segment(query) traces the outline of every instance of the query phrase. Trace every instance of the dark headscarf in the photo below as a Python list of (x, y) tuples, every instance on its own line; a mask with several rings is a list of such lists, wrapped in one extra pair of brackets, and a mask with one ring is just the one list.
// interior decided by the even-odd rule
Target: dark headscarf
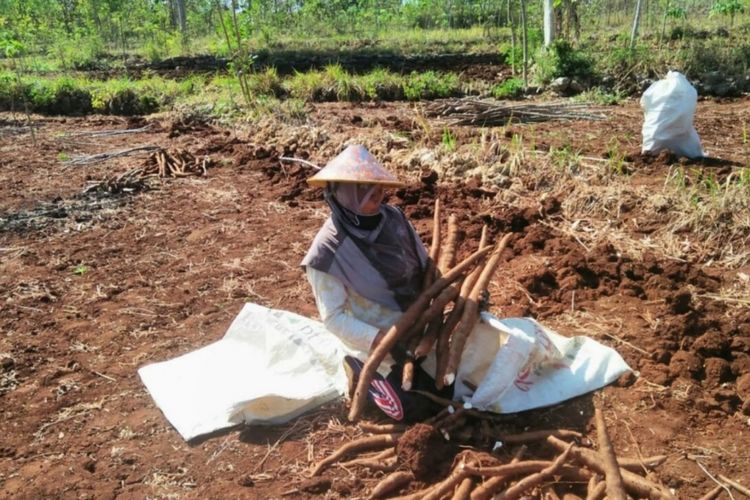
[(346, 286), (367, 299), (394, 310), (405, 310), (421, 291), (422, 277), (427, 258), (427, 253), (418, 235), (401, 210), (381, 203), (378, 215), (364, 215), (359, 211), (365, 201), (361, 193), (373, 193), (363, 184), (332, 184), (326, 190), (325, 197), (332, 213), (315, 238), (302, 264), (335, 276)]

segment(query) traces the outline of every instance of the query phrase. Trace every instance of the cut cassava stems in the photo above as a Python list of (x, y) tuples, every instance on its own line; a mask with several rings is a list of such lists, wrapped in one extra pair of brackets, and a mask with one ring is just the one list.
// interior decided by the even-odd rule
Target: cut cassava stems
[(316, 476), (332, 464), (338, 461), (345, 456), (358, 452), (374, 450), (394, 446), (400, 434), (387, 434), (385, 435), (380, 435), (365, 437), (346, 443), (332, 454), (321, 461), (312, 469), (311, 476)]
[(374, 499), (384, 498), (384, 497), (405, 487), (414, 480), (414, 476), (412, 472), (404, 471), (396, 471), (387, 476), (376, 485), (371, 493), (369, 498)]
[(479, 311), (479, 296), (485, 290), (496, 270), (502, 253), (513, 234), (509, 233), (502, 238), (489, 258), (472, 289), (471, 293), (465, 302), (460, 323), (451, 338), (448, 363), (444, 380), (444, 385), (451, 385), (454, 381), (461, 355), (468, 338), (478, 319)]
[(599, 453), (605, 473), (606, 488), (607, 498), (613, 500), (626, 500), (626, 495), (619, 466), (617, 462), (616, 455), (608, 434), (602, 410), (596, 407), (595, 412), (595, 417), (599, 449)]
[(363, 367), (357, 383), (348, 417), (350, 421), (358, 420), (361, 415), (365, 405), (368, 388), (374, 374), (380, 364), (401, 337), (408, 331), (410, 327), (428, 305), (432, 298), (438, 295), (442, 290), (460, 277), (466, 272), (480, 259), (488, 253), (490, 249), (486, 248), (476, 252), (449, 271), (446, 275), (435, 281), (428, 289), (423, 292), (388, 331), (378, 345), (371, 353)]

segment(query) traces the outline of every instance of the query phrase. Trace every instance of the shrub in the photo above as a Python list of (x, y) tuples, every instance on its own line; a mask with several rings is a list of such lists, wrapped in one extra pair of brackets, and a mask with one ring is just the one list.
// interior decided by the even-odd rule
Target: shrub
[(562, 40), (558, 40), (546, 49), (543, 48), (539, 50), (535, 59), (535, 71), (537, 80), (541, 83), (545, 84), (551, 81), (555, 78), (562, 76), (581, 79), (587, 79), (593, 76), (593, 65), (591, 60), (582, 52), (574, 48), (568, 41)]
[(493, 96), (498, 99), (505, 99), (516, 98), (522, 95), (524, 91), (524, 81), (518, 78), (509, 78), (500, 84), (492, 87), (491, 92)]

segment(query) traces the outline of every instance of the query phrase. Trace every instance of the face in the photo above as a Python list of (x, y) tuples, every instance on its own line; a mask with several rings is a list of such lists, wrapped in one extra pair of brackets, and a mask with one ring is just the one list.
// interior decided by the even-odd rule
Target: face
[(358, 199), (362, 200), (362, 204), (360, 206), (360, 212), (364, 215), (373, 215), (377, 214), (384, 197), (384, 190), (381, 185), (359, 184), (357, 185)]

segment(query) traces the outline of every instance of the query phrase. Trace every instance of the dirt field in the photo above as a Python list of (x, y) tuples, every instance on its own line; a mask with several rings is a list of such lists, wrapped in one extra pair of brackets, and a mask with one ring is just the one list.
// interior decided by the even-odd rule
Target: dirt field
[[(391, 194), (390, 202), (403, 207), (423, 236), (428, 236), (434, 198), (440, 197), (448, 211), (457, 214), (468, 237), (475, 241), (484, 222), (495, 235), (510, 231), (516, 234), (491, 287), (492, 311), (501, 316), (531, 315), (564, 335), (586, 334), (616, 348), (640, 376), (626, 378), (602, 391), (553, 407), (502, 419), (493, 424), (498, 433), (555, 427), (578, 430), (595, 439), (593, 412), (595, 399), (604, 408), (614, 445), (622, 456), (668, 455), (654, 476), (684, 499), (698, 498), (716, 485), (708, 476), (721, 474), (750, 487), (750, 311), (747, 302), (724, 300), (726, 290), (747, 285), (750, 266), (739, 257), (732, 267), (709, 259), (671, 258), (657, 248), (629, 255), (604, 238), (592, 244), (561, 228), (567, 193), (542, 193), (542, 186), (526, 185), (528, 198), (508, 201), (510, 189), (442, 176), (435, 185), (421, 164), (404, 160), (416, 147), (438, 147), (443, 126), (420, 117), (407, 104), (367, 105), (330, 104), (316, 107), (307, 126), (245, 125), (230, 129), (164, 116), (130, 120), (113, 117), (61, 118), (37, 117), (34, 137), (8, 114), (0, 116), (0, 471), (0, 496), (10, 498), (196, 498), (363, 497), (383, 474), (335, 467), (325, 472), (323, 481), (306, 482), (309, 465), (362, 431), (347, 423), (344, 402), (331, 404), (282, 427), (246, 427), (187, 444), (166, 421), (140, 383), (136, 368), (197, 349), (220, 338), (246, 301), (313, 316), (318, 314), (298, 264), (327, 213), (319, 192), (306, 187), (307, 167), (278, 163), (279, 152), (324, 163), (348, 137), (360, 138), (412, 183)], [(641, 117), (636, 101), (608, 110), (610, 121), (514, 126), (498, 130), (493, 140), (510, 146), (514, 132), (535, 139), (524, 146), (544, 151), (568, 145), (587, 157), (602, 160), (614, 136), (627, 154), (628, 184), (658, 191), (664, 184), (672, 159), (649, 160), (632, 153), (639, 148)], [(147, 180), (153, 189), (118, 194), (80, 193), (87, 185), (144, 163), (144, 154), (81, 165), (65, 164), (79, 155), (115, 151), (139, 145), (154, 145), (208, 156), (214, 161), (206, 176)], [(747, 162), (743, 133), (750, 121), (750, 100), (699, 103), (697, 127), (706, 149), (727, 162), (695, 166), (727, 176), (731, 162)], [(642, 239), (658, 230), (663, 217), (636, 205), (618, 208), (622, 231)], [(482, 144), (479, 129), (454, 129), (460, 145)], [(585, 494), (585, 486), (561, 483), (555, 489)], [(93, 134), (148, 126), (147, 130), (130, 134)]]

